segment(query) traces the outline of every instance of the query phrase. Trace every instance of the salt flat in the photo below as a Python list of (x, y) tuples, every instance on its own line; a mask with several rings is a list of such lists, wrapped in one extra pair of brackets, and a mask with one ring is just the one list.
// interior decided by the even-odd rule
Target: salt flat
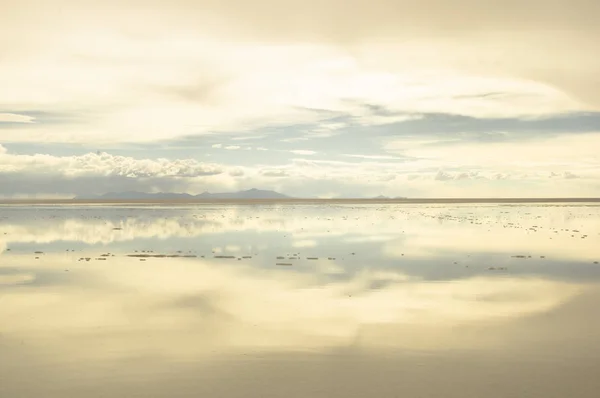
[(600, 205), (593, 203), (292, 203), (199, 204), (147, 203), (2, 205), (0, 213), (0, 397), (210, 396), (239, 397), (396, 397), (597, 397), (600, 384), (596, 374), (600, 364), (600, 323), (597, 307), (600, 297)]

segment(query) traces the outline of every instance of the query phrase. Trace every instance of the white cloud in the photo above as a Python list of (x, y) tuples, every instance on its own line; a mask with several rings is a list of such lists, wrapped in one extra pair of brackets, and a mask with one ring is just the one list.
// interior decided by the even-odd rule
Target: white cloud
[[(0, 66), (1, 142), (110, 144), (125, 142), (153, 142), (209, 133), (216, 149), (249, 149), (250, 139), (258, 139), (275, 130), (282, 141), (314, 141), (313, 150), (292, 150), (297, 155), (325, 154), (329, 139), (357, 127), (376, 126), (418, 118), (422, 112), (448, 113), (482, 118), (501, 117), (534, 117), (573, 111), (600, 110), (597, 72), (600, 68), (600, 56), (595, 49), (600, 30), (595, 18), (599, 10), (595, 2), (585, 0), (499, 4), (470, 0), (428, 0), (424, 2), (377, 0), (358, 0), (348, 4), (335, 0), (278, 3), (266, 0), (234, 5), (221, 2), (176, 0), (148, 8), (140, 20), (138, 1), (109, 1), (82, 4), (73, 0), (59, 0), (46, 4), (26, 0), (3, 2), (3, 15), (8, 15), (0, 29), (0, 47), (4, 57)], [(305, 195), (334, 195), (351, 192), (403, 195), (405, 189), (419, 195), (508, 192), (502, 184), (518, 180), (529, 181), (530, 186), (519, 186), (520, 192), (588, 193), (597, 195), (600, 161), (593, 149), (600, 145), (598, 134), (498, 143), (441, 143), (439, 137), (388, 140), (382, 153), (351, 154), (368, 148), (345, 147), (346, 157), (365, 161), (317, 163), (302, 162), (245, 166), (243, 176), (224, 171), (219, 187), (268, 184), (298, 192), (306, 185)], [(78, 160), (40, 155), (33, 160), (6, 158), (0, 162), (2, 172), (42, 176), (55, 172), (66, 177), (97, 176), (162, 179), (159, 185), (147, 183), (147, 189), (164, 189), (168, 175), (191, 179), (213, 174), (218, 166), (178, 160)], [(551, 172), (557, 173), (556, 186), (536, 185)], [(445, 184), (432, 185), (439, 169), (450, 177)], [(234, 142), (219, 138), (221, 133), (235, 134)], [(399, 177), (410, 182), (405, 188), (393, 183)], [(282, 173), (297, 180), (267, 178)], [(294, 126), (294, 137), (285, 137), (286, 127)], [(418, 160), (394, 162), (394, 155)], [(251, 145), (256, 151), (266, 151), (267, 147)], [(404, 15), (400, 25), (394, 15)], [(173, 185), (182, 190), (189, 185)]]
[(235, 168), (230, 169), (229, 174), (230, 175), (234, 177), (240, 177), (245, 175), (245, 173), (243, 169), (239, 167), (235, 167)]
[[(469, 145), (465, 144), (467, 149), (458, 149), (458, 155), (453, 152), (454, 146), (439, 148), (440, 153), (437, 160), (416, 160), (396, 162), (386, 158), (365, 159), (360, 157), (355, 161), (292, 159), (288, 163), (275, 166), (226, 166), (189, 159), (142, 159), (111, 155), (106, 153), (75, 156), (26, 155), (0, 154), (0, 195), (25, 196), (41, 194), (46, 197), (63, 194), (103, 193), (116, 190), (168, 191), (198, 193), (205, 190), (228, 191), (257, 187), (276, 190), (292, 196), (371, 197), (379, 195), (419, 197), (446, 196), (596, 196), (600, 190), (600, 163), (593, 158), (567, 161), (541, 158), (535, 163), (517, 166), (495, 160), (493, 150), (486, 154), (478, 153), (486, 149), (471, 150)], [(459, 151), (468, 150), (490, 159), (489, 163), (474, 164)], [(549, 173), (553, 173), (561, 179), (548, 179)], [(569, 146), (562, 145), (563, 153)], [(412, 150), (421, 150), (418, 144)], [(406, 180), (401, 184), (396, 183), (400, 179)], [(581, 143), (576, 148), (587, 146)], [(532, 161), (537, 159), (533, 156), (528, 160)]]
[(47, 197), (54, 196), (62, 197), (76, 194), (105, 193), (109, 191), (127, 190), (160, 191), (197, 191), (200, 181), (215, 186), (215, 182), (211, 180), (211, 176), (219, 176), (217, 185), (224, 188), (231, 184), (231, 179), (224, 174), (225, 168), (219, 164), (205, 163), (192, 159), (141, 159), (130, 157), (112, 155), (107, 153), (90, 153), (78, 156), (18, 155), (0, 151), (0, 196), (22, 197), (39, 196)]
[(400, 157), (384, 155), (372, 155), (352, 154), (344, 154), (344, 156), (348, 157), (364, 159), (375, 160), (404, 160)]
[[(0, 67), (0, 101), (6, 114), (21, 115), (34, 108), (48, 115), (65, 115), (62, 123), (21, 123), (2, 132), (7, 141), (103, 142), (146, 141), (225, 131), (249, 132), (261, 126), (284, 126), (302, 123), (317, 123), (333, 115), (349, 114), (356, 125), (379, 125), (403, 120), (421, 112), (439, 112), (485, 117), (542, 115), (573, 110), (600, 109), (596, 73), (600, 66), (600, 57), (595, 50), (595, 39), (600, 32), (591, 17), (599, 11), (587, 0), (547, 2), (535, 1), (536, 6), (513, 3), (501, 8), (489, 2), (434, 0), (416, 4), (406, 1), (364, 0), (342, 5), (339, 0), (311, 1), (283, 5), (261, 0), (251, 8), (203, 1), (197, 5), (181, 0), (147, 9), (141, 21), (136, 1), (98, 3), (84, 6), (74, 1), (60, 0), (51, 6), (25, 1), (3, 4), (3, 12), (12, 18), (0, 28), (0, 36), (18, 39), (0, 42), (0, 52), (7, 54)], [(334, 123), (309, 132), (301, 139), (332, 135), (341, 128)], [(364, 109), (363, 103), (383, 106), (389, 112), (374, 112)], [(41, 27), (34, 32), (26, 28), (33, 20)], [(402, 25), (389, 16), (404, 14)], [(462, 13), (449, 12), (455, 9), (469, 10)], [(449, 38), (448, 30), (458, 32)], [(341, 18), (338, 9), (346, 10)]]
[(192, 159), (178, 159), (174, 160), (160, 159), (153, 160), (111, 155), (107, 153), (90, 153), (79, 156), (67, 156), (63, 157), (37, 154), (33, 155), (16, 155), (4, 153), (0, 159), (0, 173), (13, 173), (17, 172), (32, 173), (54, 173), (72, 177), (85, 175), (90, 176), (121, 176), (133, 178), (156, 177), (194, 177), (219, 174), (223, 172), (222, 166), (214, 164), (202, 163)]
[(340, 122), (335, 123), (329, 122), (322, 122), (317, 125), (319, 126), (304, 132), (302, 136), (296, 137), (286, 138), (281, 141), (286, 142), (292, 142), (305, 141), (313, 139), (332, 137), (341, 133), (343, 128), (348, 126), (348, 124)]
[(435, 139), (415, 138), (392, 139), (385, 146), (385, 150), (391, 153), (422, 159), (427, 159), (431, 166), (435, 166), (447, 168), (463, 168), (484, 170), (510, 174), (526, 172), (545, 173), (551, 172), (562, 173), (565, 168), (571, 168), (574, 173), (591, 176), (600, 177), (600, 156), (594, 148), (600, 146), (600, 133), (589, 133), (585, 134), (565, 134), (557, 136), (544, 136), (534, 139), (499, 142), (437, 141)]
[(8, 113), (0, 113), (0, 123), (4, 122), (21, 123), (31, 123), (36, 119), (30, 116)]
[(315, 155), (317, 152), (309, 150), (290, 150), (289, 152), (294, 154), (301, 155)]

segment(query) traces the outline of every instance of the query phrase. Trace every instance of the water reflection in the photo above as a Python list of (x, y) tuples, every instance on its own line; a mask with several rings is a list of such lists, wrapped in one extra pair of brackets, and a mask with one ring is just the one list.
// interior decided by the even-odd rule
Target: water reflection
[[(495, 383), (498, 375), (511, 378), (513, 384), (485, 394), (492, 397), (516, 394), (526, 386), (549, 396), (561, 396), (555, 381), (539, 382), (540, 373), (554, 377), (571, 368), (563, 384), (579, 384), (589, 370), (574, 372), (572, 367), (600, 365), (600, 321), (595, 318), (600, 268), (595, 262), (600, 234), (600, 208), (585, 206), (304, 206), (129, 208), (96, 207), (0, 208), (0, 348), (3, 354), (0, 371), (8, 376), (0, 386), (0, 396), (60, 396), (78, 394), (86, 396), (193, 396), (218, 393), (227, 396), (361, 396), (375, 392), (383, 395), (476, 396)], [(52, 376), (39, 383), (28, 383), (30, 368)], [(109, 373), (123, 375), (108, 387), (104, 381)], [(458, 366), (473, 372), (476, 381), (454, 369)], [(580, 387), (576, 396), (591, 396), (593, 389)], [(586, 385), (600, 386), (591, 373)], [(246, 380), (237, 389), (230, 380)], [(292, 266), (277, 266), (279, 260)], [(318, 377), (323, 370), (331, 376)]]

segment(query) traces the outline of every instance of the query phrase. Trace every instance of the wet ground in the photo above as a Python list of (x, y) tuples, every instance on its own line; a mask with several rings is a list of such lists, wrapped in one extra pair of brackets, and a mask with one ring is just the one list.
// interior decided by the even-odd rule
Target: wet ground
[(600, 205), (596, 204), (288, 204), (224, 205), (0, 205), (0, 397), (201, 397), (470, 397), (597, 397), (600, 390), (600, 309)]

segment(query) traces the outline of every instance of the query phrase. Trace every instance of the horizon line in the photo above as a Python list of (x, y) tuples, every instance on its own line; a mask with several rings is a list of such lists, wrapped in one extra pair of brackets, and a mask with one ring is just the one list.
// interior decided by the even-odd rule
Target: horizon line
[(289, 198), (229, 198), (225, 199), (195, 198), (160, 199), (64, 199), (46, 198), (20, 199), (0, 198), (0, 204), (197, 204), (220, 203), (245, 204), (268, 203), (311, 203), (337, 203), (403, 203), (414, 204), (437, 203), (441, 204), (448, 203), (521, 203), (593, 203), (600, 202), (600, 197), (541, 197), (537, 198), (523, 197), (496, 198), (492, 197), (464, 197), (412, 198), (302, 198), (288, 197)]

